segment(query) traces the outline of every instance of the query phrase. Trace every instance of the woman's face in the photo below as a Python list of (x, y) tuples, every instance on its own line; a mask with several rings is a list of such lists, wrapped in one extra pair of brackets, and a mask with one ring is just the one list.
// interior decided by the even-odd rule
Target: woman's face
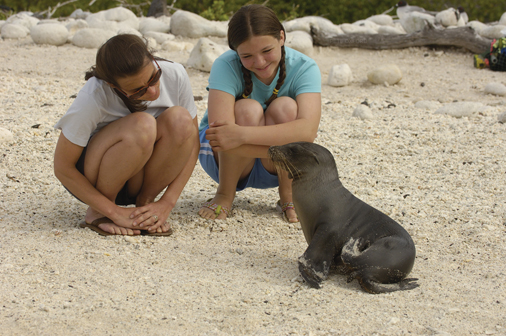
[(137, 74), (130, 76), (119, 78), (116, 79), (120, 90), (129, 97), (131, 95), (139, 91), (139, 90), (147, 87), (147, 90), (145, 94), (135, 99), (137, 100), (154, 101), (159, 97), (160, 93), (159, 87), (161, 82), (158, 79), (154, 84), (152, 80), (156, 74), (159, 69), (151, 60), (148, 60), (146, 64)]
[(279, 40), (274, 37), (268, 35), (258, 36), (254, 36), (249, 39), (238, 46), (236, 50), (244, 67), (255, 74), (258, 79), (267, 85), (271, 84), (277, 73), (278, 66), (281, 59), (281, 48), (284, 44), (285, 35), (283, 31), (281, 31)]

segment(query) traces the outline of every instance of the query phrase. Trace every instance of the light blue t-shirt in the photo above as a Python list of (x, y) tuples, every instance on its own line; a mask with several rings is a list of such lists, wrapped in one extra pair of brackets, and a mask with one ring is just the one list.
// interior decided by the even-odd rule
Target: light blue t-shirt
[[(291, 48), (285, 46), (285, 57), (286, 77), (283, 84), (279, 90), (278, 97), (287, 96), (295, 99), (299, 94), (306, 93), (321, 93), (321, 73), (315, 61), (309, 57)], [(215, 89), (226, 92), (237, 98), (241, 96), (244, 90), (245, 84), (241, 67), (241, 61), (236, 51), (228, 50), (215, 60), (212, 67), (209, 79), (209, 84), (206, 90)], [(270, 85), (263, 84), (252, 72), (253, 90), (249, 98), (256, 100), (263, 106), (264, 111), (266, 107), (265, 102), (270, 98), (279, 78), (279, 68), (278, 73)], [(207, 109), (199, 127), (200, 132), (208, 125), (208, 113)]]

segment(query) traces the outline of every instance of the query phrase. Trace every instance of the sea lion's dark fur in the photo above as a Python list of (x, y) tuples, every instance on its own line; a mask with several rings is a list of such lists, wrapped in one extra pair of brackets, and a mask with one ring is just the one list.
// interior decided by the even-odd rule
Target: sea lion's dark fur
[(411, 289), (418, 287), (414, 279), (406, 279), (413, 266), (415, 258), (415, 246), (409, 234), (404, 228), (391, 218), (352, 195), (341, 183), (333, 156), (326, 148), (316, 144), (305, 142), (299, 142), (280, 146), (274, 146), (269, 149), (270, 157), (278, 169), (286, 170), (293, 179), (293, 202), (306, 239), (309, 245), (306, 251), (299, 259), (299, 269), (302, 276), (311, 287), (319, 288), (321, 283), (328, 275), (331, 266), (335, 266), (349, 276), (348, 282), (357, 279), (364, 290), (371, 293), (380, 293)]

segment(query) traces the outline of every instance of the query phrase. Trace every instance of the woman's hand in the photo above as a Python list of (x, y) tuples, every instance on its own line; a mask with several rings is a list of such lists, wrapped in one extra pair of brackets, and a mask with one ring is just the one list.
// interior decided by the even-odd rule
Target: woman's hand
[(215, 121), (209, 125), (209, 129), (206, 131), (206, 138), (214, 151), (225, 151), (233, 149), (238, 147), (244, 144), (243, 137), (242, 139), (243, 133), (241, 130), (241, 126), (237, 125), (237, 124), (224, 121)]
[(169, 216), (171, 211), (174, 206), (171, 206), (161, 200), (158, 201), (151, 203), (141, 207), (137, 207), (129, 216), (132, 222), (133, 227), (143, 230), (147, 230), (150, 232), (156, 232), (160, 228), (163, 232), (167, 231), (171, 227), (165, 223)]

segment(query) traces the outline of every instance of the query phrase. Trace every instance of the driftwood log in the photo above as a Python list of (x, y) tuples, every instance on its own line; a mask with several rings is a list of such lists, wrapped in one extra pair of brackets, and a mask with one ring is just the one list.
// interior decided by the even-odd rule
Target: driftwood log
[(483, 37), (477, 34), (473, 28), (467, 26), (449, 29), (439, 28), (431, 24), (427, 24), (424, 30), (410, 34), (396, 35), (370, 34), (357, 34), (329, 35), (315, 26), (311, 26), (311, 33), (314, 45), (323, 46), (334, 46), (344, 48), (358, 48), (379, 50), (392, 49), (398, 49), (433, 45), (462, 47), (474, 53), (483, 53), (490, 49), (492, 40)]

